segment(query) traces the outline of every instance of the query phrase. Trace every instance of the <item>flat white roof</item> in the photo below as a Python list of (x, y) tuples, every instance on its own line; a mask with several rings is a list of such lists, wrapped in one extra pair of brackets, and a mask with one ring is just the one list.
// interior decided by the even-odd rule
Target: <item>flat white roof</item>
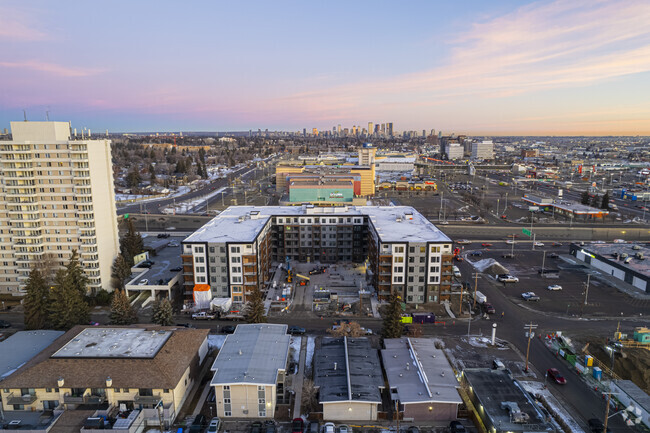
[(172, 331), (159, 330), (153, 331), (135, 328), (86, 328), (50, 357), (55, 358), (154, 358), (158, 352), (171, 335)]
[(219, 243), (234, 242), (249, 243), (254, 241), (256, 237), (272, 216), (310, 216), (329, 217), (368, 216), (376, 230), (382, 242), (451, 242), (450, 238), (412, 207), (408, 206), (360, 206), (318, 207), (302, 205), (304, 206), (231, 206), (186, 238), (184, 243)]

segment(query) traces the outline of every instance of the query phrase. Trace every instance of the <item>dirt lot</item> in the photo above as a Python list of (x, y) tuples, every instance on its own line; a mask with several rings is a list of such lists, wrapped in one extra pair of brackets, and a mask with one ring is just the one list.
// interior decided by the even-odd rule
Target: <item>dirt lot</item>
[[(623, 379), (630, 380), (646, 392), (650, 392), (650, 350), (633, 348), (627, 348), (616, 354), (614, 368), (614, 372)], [(589, 352), (606, 365), (610, 366), (611, 360), (609, 353), (604, 350), (602, 341), (591, 340), (589, 346)]]

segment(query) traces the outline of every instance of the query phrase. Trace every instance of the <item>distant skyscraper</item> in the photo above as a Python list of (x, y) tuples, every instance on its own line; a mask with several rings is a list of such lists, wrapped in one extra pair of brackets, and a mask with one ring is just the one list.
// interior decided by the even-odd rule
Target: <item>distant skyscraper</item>
[(303, 137), (306, 137), (306, 128), (303, 128)]
[(368, 133), (369, 135), (373, 133), (374, 131), (374, 126), (373, 122), (368, 122)]
[(314, 136), (318, 136), (318, 130), (317, 128), (313, 128), (312, 131), (312, 135)]
[(341, 131), (341, 124), (338, 124), (338, 129), (337, 127), (338, 134), (340, 137)]
[(387, 134), (389, 137), (393, 137), (394, 132), (393, 129), (393, 124), (394, 123), (390, 122), (388, 123), (387, 124)]

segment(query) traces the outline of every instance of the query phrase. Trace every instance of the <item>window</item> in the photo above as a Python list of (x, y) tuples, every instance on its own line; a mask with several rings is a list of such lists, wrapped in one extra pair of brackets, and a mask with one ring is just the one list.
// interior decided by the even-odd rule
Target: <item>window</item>
[(237, 246), (233, 246), (230, 248), (230, 252), (233, 253), (240, 253), (240, 247)]
[(415, 247), (410, 247), (409, 250), (410, 253), (414, 253), (415, 251)]
[(215, 247), (209, 247), (209, 252), (211, 253), (215, 253)]
[(395, 252), (398, 253), (403, 253), (404, 251), (404, 247), (402, 246), (397, 246), (399, 247), (395, 247)]
[(233, 273), (241, 273), (241, 267), (237, 266), (234, 266), (231, 268)]
[(440, 269), (438, 266), (431, 266), (430, 268), (430, 272), (433, 273), (438, 273)]
[(397, 266), (395, 267), (394, 268), (394, 272), (399, 273), (403, 272), (403, 267), (401, 266)]
[(394, 257), (394, 262), (397, 263), (403, 263), (404, 261), (404, 257)]
[(440, 247), (438, 246), (431, 246), (431, 250), (430, 248), (431, 253), (439, 253), (440, 251)]
[(201, 273), (205, 272), (205, 267), (203, 266), (197, 266), (196, 269), (197, 273)]
[(205, 258), (201, 256), (197, 256), (193, 259), (195, 259), (195, 263), (203, 263), (205, 262)]
[(233, 263), (241, 263), (241, 257), (237, 256), (233, 257), (231, 259), (232, 264)]
[(203, 253), (204, 251), (204, 247), (202, 246), (196, 246), (195, 248), (195, 252), (199, 253)]

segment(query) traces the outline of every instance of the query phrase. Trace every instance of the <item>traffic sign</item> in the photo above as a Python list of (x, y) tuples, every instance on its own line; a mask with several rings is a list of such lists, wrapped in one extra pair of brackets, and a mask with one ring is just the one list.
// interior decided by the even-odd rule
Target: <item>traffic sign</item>
[(530, 238), (531, 234), (531, 231), (527, 229), (523, 228), (522, 227), (522, 232), (523, 234), (529, 236)]

